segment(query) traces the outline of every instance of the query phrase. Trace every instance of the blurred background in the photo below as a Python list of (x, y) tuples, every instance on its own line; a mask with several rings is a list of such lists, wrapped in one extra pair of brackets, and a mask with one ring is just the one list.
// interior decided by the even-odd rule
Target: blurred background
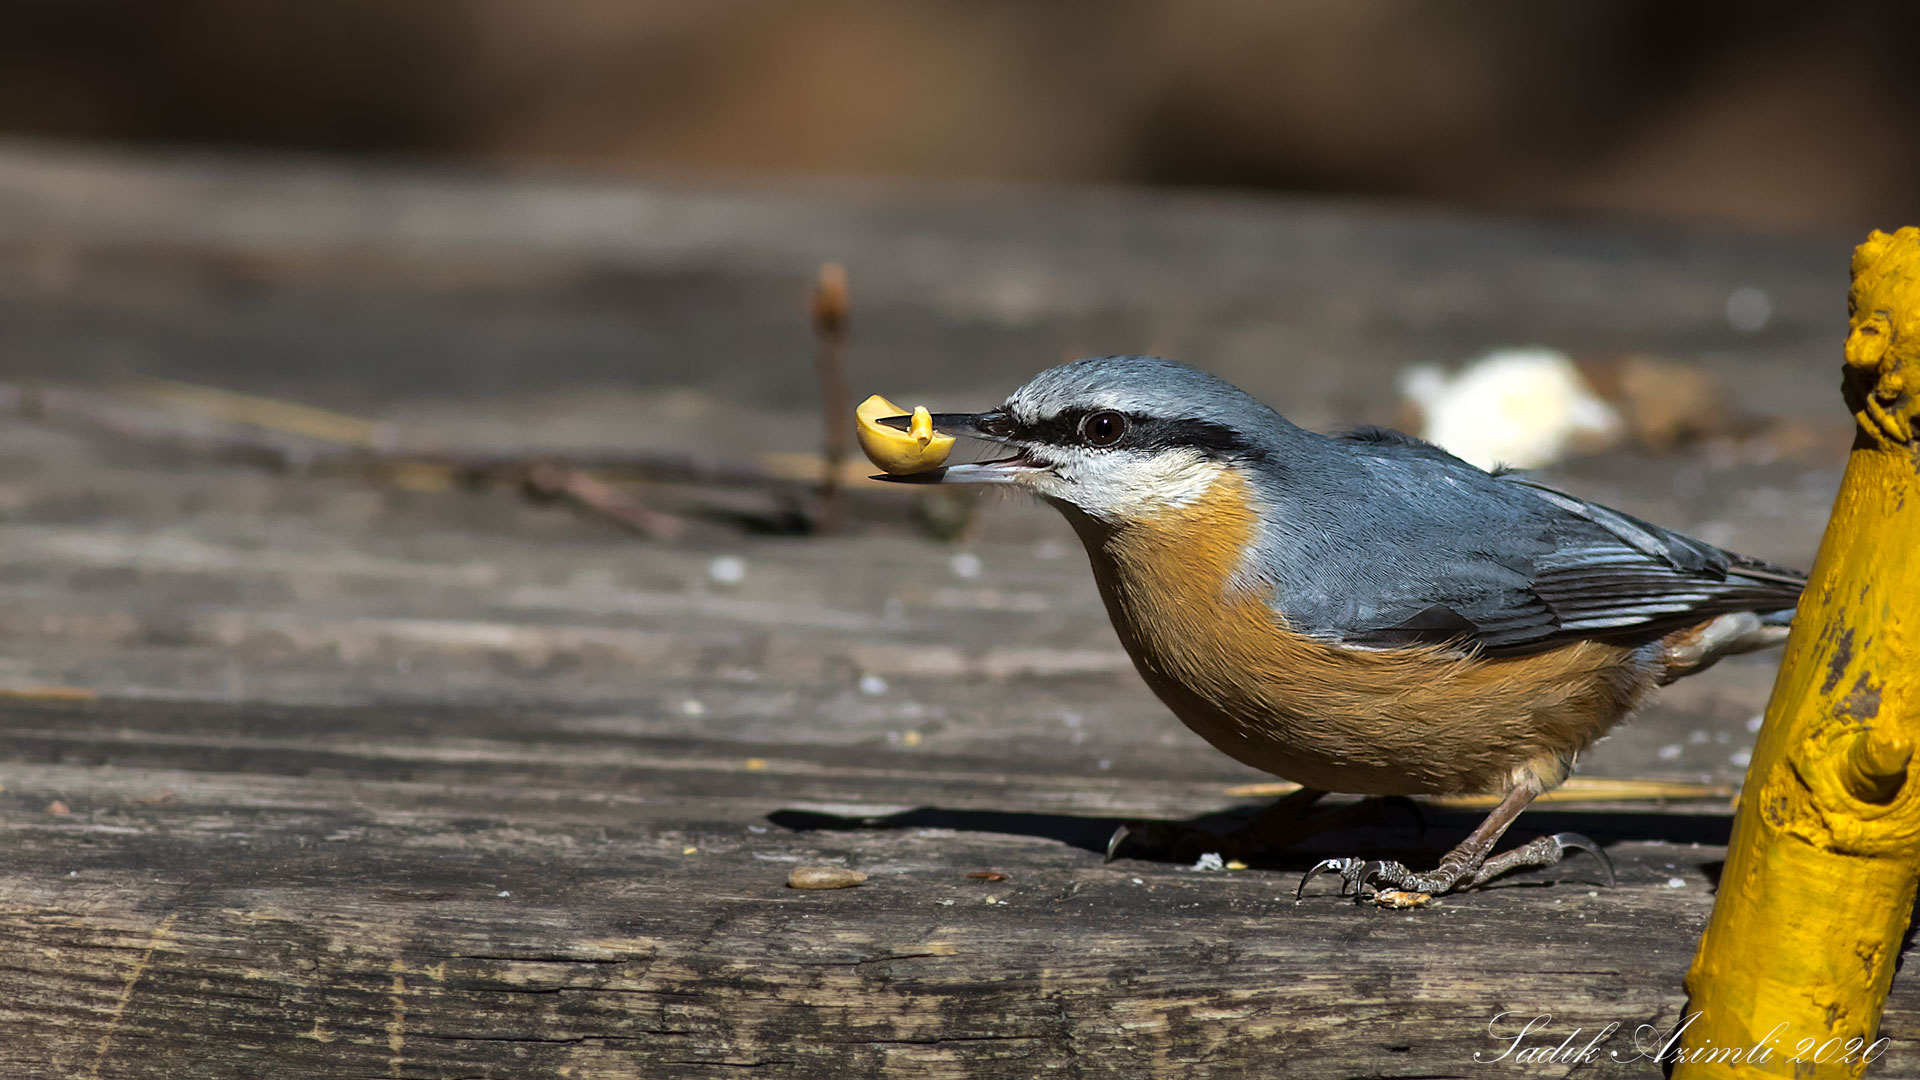
[(1891, 0), (1814, 4), (1752, 0), (1562, 0), (1538, 5), (1478, 0), (1422, 4), (1376, 0), (848, 0), (639, 3), (622, 0), (312, 0), (300, 4), (231, 0), (13, 0), (0, 41), (0, 133), (363, 154), (651, 177), (738, 174), (982, 179), (1350, 193), (1528, 212), (1596, 211), (1686, 217), (1766, 230), (1882, 225), (1920, 212), (1920, 73), (1907, 50), (1920, 32), (1920, 7)]

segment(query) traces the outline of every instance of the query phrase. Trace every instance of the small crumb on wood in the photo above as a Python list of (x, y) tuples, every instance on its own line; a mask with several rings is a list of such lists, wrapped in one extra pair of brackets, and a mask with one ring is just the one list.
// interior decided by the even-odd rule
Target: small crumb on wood
[(1394, 909), (1409, 909), (1427, 906), (1433, 899), (1430, 894), (1392, 889), (1387, 889), (1373, 893), (1372, 900), (1378, 907)]
[(815, 890), (838, 889), (856, 886), (865, 881), (869, 875), (862, 872), (843, 867), (823, 866), (799, 866), (790, 871), (787, 880), (788, 886), (796, 889)]
[(66, 816), (70, 815), (71, 811), (67, 804), (59, 800), (54, 800), (45, 806), (45, 812), (57, 816)]
[(967, 878), (991, 882), (995, 882), (1005, 880), (1006, 874), (995, 871), (974, 871), (966, 874)]

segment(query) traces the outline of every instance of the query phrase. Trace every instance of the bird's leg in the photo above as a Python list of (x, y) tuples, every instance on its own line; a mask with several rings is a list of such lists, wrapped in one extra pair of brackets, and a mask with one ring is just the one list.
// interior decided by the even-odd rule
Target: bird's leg
[(1319, 873), (1332, 872), (1341, 876), (1343, 895), (1350, 886), (1357, 894), (1368, 888), (1435, 894), (1478, 885), (1515, 869), (1548, 866), (1560, 861), (1568, 850), (1581, 850), (1595, 855), (1605, 867), (1609, 885), (1613, 879), (1611, 864), (1595, 842), (1577, 834), (1563, 833), (1539, 838), (1496, 858), (1488, 858), (1495, 844), (1539, 792), (1528, 785), (1513, 788), (1466, 839), (1443, 856), (1434, 871), (1418, 874), (1399, 862), (1351, 858), (1322, 860), (1302, 878), (1296, 895), (1302, 894), (1307, 883)]
[(1371, 799), (1319, 813), (1308, 813), (1327, 792), (1306, 787), (1278, 799), (1240, 827), (1222, 834), (1184, 823), (1154, 822), (1128, 822), (1117, 828), (1108, 844), (1106, 862), (1112, 862), (1123, 843), (1130, 839), (1150, 849), (1168, 852), (1179, 859), (1193, 858), (1207, 851), (1230, 857), (1250, 857), (1290, 847), (1311, 836), (1349, 826), (1381, 821), (1389, 810), (1409, 815), (1424, 833), (1424, 820), (1417, 805), (1403, 798)]

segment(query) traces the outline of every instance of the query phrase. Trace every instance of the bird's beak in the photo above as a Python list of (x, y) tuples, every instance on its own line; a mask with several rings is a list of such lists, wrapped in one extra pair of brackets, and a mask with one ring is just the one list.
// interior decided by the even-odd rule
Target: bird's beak
[[(1003, 411), (996, 410), (977, 414), (931, 414), (931, 423), (934, 430), (943, 434), (995, 442), (1008, 442), (1003, 432), (1006, 415)], [(877, 419), (876, 423), (902, 431), (911, 429), (911, 414)]]
[[(983, 462), (952, 465), (916, 473), (877, 476), (873, 479), (899, 483), (959, 483), (1004, 484), (1016, 482), (1020, 476), (1044, 468), (1040, 463), (1032, 461), (1006, 433), (1008, 417), (1002, 410), (973, 414), (931, 414), (933, 430), (947, 435), (969, 438), (1012, 446), (1018, 451), (1011, 456)], [(911, 415), (877, 419), (878, 424), (904, 431), (910, 429)]]

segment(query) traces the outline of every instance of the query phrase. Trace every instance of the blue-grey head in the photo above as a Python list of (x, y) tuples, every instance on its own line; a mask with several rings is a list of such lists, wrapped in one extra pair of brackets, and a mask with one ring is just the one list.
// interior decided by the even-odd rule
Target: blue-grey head
[[(1173, 509), (1199, 498), (1227, 468), (1262, 460), (1299, 431), (1271, 409), (1222, 379), (1172, 361), (1142, 355), (1085, 358), (1044, 371), (1013, 393), (999, 408), (976, 414), (933, 414), (933, 425), (939, 432), (1000, 443), (1011, 453), (992, 460), (888, 479), (910, 482), (1011, 484), (1111, 525)], [(905, 417), (882, 421), (904, 429)]]

